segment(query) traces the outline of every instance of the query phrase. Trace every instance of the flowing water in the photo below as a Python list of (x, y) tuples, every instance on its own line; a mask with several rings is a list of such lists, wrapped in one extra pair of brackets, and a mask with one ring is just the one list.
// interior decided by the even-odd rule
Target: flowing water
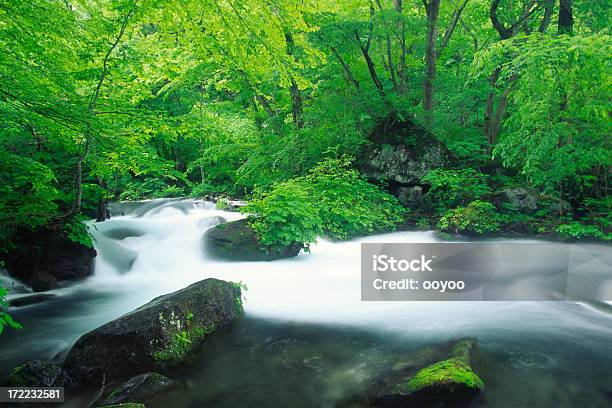
[[(435, 353), (431, 346), (466, 336), (477, 337), (480, 347), (473, 366), (488, 386), (485, 394), (470, 405), (476, 407), (612, 407), (612, 316), (607, 305), (563, 302), (360, 302), (360, 242), (436, 242), (433, 232), (400, 232), (374, 236), (346, 242), (320, 241), (307, 253), (291, 259), (256, 263), (219, 262), (207, 257), (202, 236), (207, 229), (219, 223), (240, 218), (240, 214), (216, 210), (212, 204), (193, 200), (156, 200), (143, 202), (114, 204), (112, 219), (90, 225), (98, 252), (94, 275), (76, 284), (49, 292), (58, 296), (39, 304), (10, 309), (13, 316), (26, 327), (22, 332), (6, 331), (0, 338), (0, 375), (4, 376), (14, 365), (31, 359), (62, 360), (67, 350), (82, 334), (145, 303), (158, 295), (171, 292), (209, 277), (246, 283), (245, 319), (210, 338), (189, 366), (170, 372), (172, 377), (183, 381), (184, 387), (148, 402), (147, 407), (253, 406), (301, 407), (342, 405), (359, 393), (381, 373), (402, 365), (421, 365)], [(66, 407), (86, 406), (89, 396), (69, 398)], [(610, 246), (593, 245), (593, 250), (610, 255)]]

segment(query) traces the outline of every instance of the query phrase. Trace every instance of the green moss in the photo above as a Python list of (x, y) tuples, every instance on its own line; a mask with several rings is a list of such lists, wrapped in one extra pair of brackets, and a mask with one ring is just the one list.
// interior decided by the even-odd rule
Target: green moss
[(234, 302), (236, 310), (239, 314), (244, 312), (243, 303), (244, 294), (248, 289), (248, 287), (241, 281), (237, 283), (235, 282), (230, 282), (235, 289), (236, 287), (238, 293), (234, 298)]
[(9, 379), (9, 383), (14, 386), (26, 386), (30, 383), (30, 379), (24, 372), (24, 366), (26, 365), (20, 365), (14, 369), (10, 375)]
[(187, 329), (178, 331), (173, 334), (171, 341), (168, 345), (154, 352), (153, 357), (156, 361), (163, 362), (180, 361), (196, 346), (201, 342), (201, 340), (216, 330), (216, 325), (212, 323), (206, 326), (196, 325), (192, 324), (194, 317), (192, 312), (186, 313)]
[(145, 408), (145, 405), (140, 403), (122, 403), (120, 404), (106, 405), (100, 408)]
[(415, 392), (427, 387), (435, 386), (441, 384), (452, 383), (463, 384), (469, 388), (473, 388), (484, 389), (484, 383), (472, 370), (466, 363), (457, 358), (452, 358), (437, 363), (423, 369), (416, 373), (408, 382), (404, 388), (409, 392)]

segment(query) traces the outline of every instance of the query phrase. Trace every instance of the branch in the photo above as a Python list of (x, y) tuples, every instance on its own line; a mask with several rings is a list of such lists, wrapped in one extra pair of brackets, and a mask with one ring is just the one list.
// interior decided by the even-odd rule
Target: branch
[(438, 58), (442, 52), (447, 45), (456, 27), (461, 14), (469, 0), (464, 0), (462, 4), (454, 11), (448, 26), (447, 27), (441, 44), (437, 52)]

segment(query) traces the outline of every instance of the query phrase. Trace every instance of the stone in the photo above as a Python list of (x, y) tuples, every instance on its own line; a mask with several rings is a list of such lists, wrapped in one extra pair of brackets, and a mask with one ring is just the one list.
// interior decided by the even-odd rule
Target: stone
[(118, 379), (122, 380), (145, 371), (159, 371), (187, 360), (212, 333), (238, 319), (243, 313), (240, 285), (216, 279), (205, 279), (176, 292), (161, 296), (131, 312), (85, 334), (73, 346), (66, 357), (64, 368), (72, 385), (76, 386), (92, 382), (100, 383), (104, 374), (107, 381)]
[(241, 220), (224, 223), (209, 229), (203, 236), (204, 251), (213, 258), (222, 260), (235, 261), (268, 261), (297, 256), (302, 248), (302, 243), (296, 243), (286, 246), (282, 246), (271, 248), (265, 248), (257, 238), (256, 233), (248, 224), (246, 218)]
[(9, 386), (18, 387), (60, 387), (64, 385), (64, 375), (61, 367), (55, 364), (38, 360), (32, 360), (34, 361), (29, 361), (15, 368), (11, 373), (6, 384)]
[(133, 402), (141, 402), (157, 394), (171, 389), (175, 387), (175, 383), (173, 381), (161, 374), (153, 372), (149, 372), (134, 377), (122, 384), (118, 387), (103, 401), (102, 405), (109, 405)]

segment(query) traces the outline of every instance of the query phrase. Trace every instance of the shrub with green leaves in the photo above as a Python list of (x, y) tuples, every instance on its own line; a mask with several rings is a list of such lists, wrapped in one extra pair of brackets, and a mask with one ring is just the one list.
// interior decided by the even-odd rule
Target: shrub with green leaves
[(301, 242), (307, 244), (315, 241), (316, 237), (321, 233), (322, 222), (318, 210), (310, 196), (310, 191), (303, 186), (303, 180), (296, 179), (274, 185), (270, 192), (257, 192), (247, 206), (241, 207), (241, 212), (250, 214), (249, 223), (256, 232), (262, 243), (267, 246), (284, 245), (289, 245), (295, 242)]
[(438, 228), (443, 231), (447, 232), (476, 234), (482, 234), (499, 231), (501, 226), (500, 223), (500, 216), (496, 213), (494, 205), (488, 202), (476, 200), (470, 203), (465, 207), (461, 206), (451, 210), (446, 211), (438, 223)]
[(427, 197), (438, 211), (442, 212), (449, 208), (452, 208), (458, 205), (464, 205), (491, 193), (491, 190), (488, 185), (488, 176), (470, 168), (455, 170), (435, 169), (428, 172), (421, 180), (425, 183), (430, 185), (430, 189), (427, 193)]
[(378, 231), (393, 230), (396, 224), (402, 221), (405, 210), (394, 197), (361, 178), (356, 170), (351, 167), (351, 160), (346, 157), (338, 159), (327, 159), (319, 163), (305, 176), (274, 185), (270, 192), (258, 195), (240, 211), (250, 214), (251, 224), (264, 244), (289, 244), (293, 242), (302, 242), (306, 244), (314, 242), (317, 236), (322, 234), (335, 239), (344, 239)]
[(6, 299), (8, 292), (6, 288), (0, 286), (0, 335), (4, 331), (5, 325), (14, 329), (22, 329), (22, 326), (18, 322), (14, 321), (12, 317), (4, 311), (8, 307), (8, 303)]
[(351, 167), (351, 160), (347, 156), (339, 159), (327, 159), (317, 164), (304, 179), (305, 185), (310, 185), (312, 190), (311, 196), (320, 214), (325, 235), (335, 239), (344, 239), (373, 232), (393, 230), (397, 224), (403, 221), (403, 216), (406, 210), (401, 206), (395, 197), (363, 179), (356, 170)]
[(558, 233), (565, 237), (575, 239), (586, 239), (591, 238), (598, 239), (606, 241), (612, 241), (612, 233), (606, 233), (596, 226), (592, 225), (583, 224), (579, 222), (570, 222), (565, 224), (560, 225), (555, 229)]

